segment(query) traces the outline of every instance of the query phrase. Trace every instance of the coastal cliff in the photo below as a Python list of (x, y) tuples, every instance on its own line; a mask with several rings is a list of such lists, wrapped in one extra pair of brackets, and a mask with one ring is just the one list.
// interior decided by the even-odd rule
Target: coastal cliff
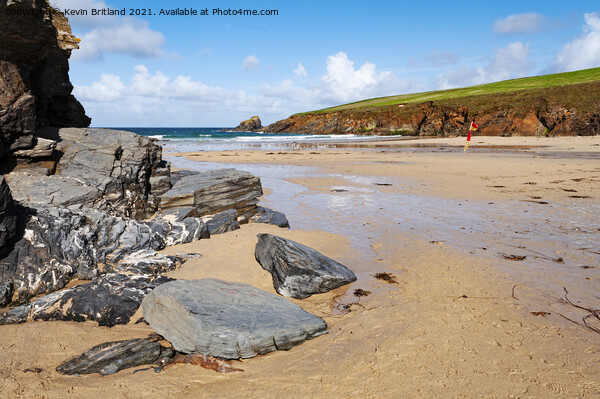
[[(476, 120), (479, 128), (476, 134), (490, 136), (554, 136), (595, 135), (600, 134), (600, 81), (561, 85), (549, 87), (515, 90), (485, 94), (477, 94), (476, 87), (464, 89), (466, 95), (460, 95), (460, 90), (426, 93), (407, 98), (387, 99), (376, 99), (319, 111), (296, 114), (267, 126), (264, 130), (269, 133), (325, 134), (401, 135), (420, 136), (447, 136), (466, 135), (470, 121)], [(527, 78), (517, 83), (527, 88)], [(413, 101), (427, 99), (432, 98), (428, 101)]]
[(73, 49), (78, 48), (78, 41), (71, 33), (69, 24), (64, 15), (50, 7), (47, 0), (14, 0), (0, 3), (0, 35), (2, 42), (0, 49), (0, 157), (15, 151), (34, 148), (36, 141), (34, 135), (36, 129), (50, 126), (57, 127), (88, 127), (91, 121), (80, 104), (71, 93), (73, 89), (68, 76), (69, 67), (68, 60)]

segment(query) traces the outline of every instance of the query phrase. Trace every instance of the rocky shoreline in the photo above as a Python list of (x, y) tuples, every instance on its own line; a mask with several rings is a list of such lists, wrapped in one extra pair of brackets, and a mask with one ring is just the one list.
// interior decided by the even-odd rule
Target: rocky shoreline
[[(0, 325), (19, 324), (31, 321), (93, 321), (107, 327), (129, 323), (142, 304), (145, 322), (167, 339), (175, 350), (166, 350), (160, 345), (138, 340), (103, 344), (58, 367), (57, 372), (72, 374), (95, 372), (110, 374), (124, 368), (170, 359), (178, 352), (194, 355), (233, 359), (250, 357), (276, 350), (285, 350), (326, 332), (327, 323), (284, 298), (247, 285), (209, 279), (191, 281), (177, 280), (163, 275), (180, 267), (187, 259), (202, 256), (196, 252), (167, 255), (156, 252), (169, 246), (202, 240), (238, 229), (245, 223), (271, 223), (286, 229), (290, 224), (282, 213), (257, 206), (263, 193), (260, 178), (236, 169), (224, 169), (207, 172), (171, 172), (170, 164), (162, 160), (162, 150), (155, 140), (124, 131), (85, 128), (91, 122), (70, 92), (72, 87), (68, 81), (68, 58), (72, 49), (77, 47), (64, 16), (50, 8), (46, 0), (11, 2), (8, 6), (45, 12), (28, 14), (27, 18), (5, 21), (7, 13), (2, 13), (0, 32), (9, 38), (10, 45), (1, 52), (0, 165), (3, 175), (0, 179), (0, 306), (8, 310), (0, 314)], [(323, 273), (335, 280), (313, 292), (324, 292), (355, 280), (353, 273), (340, 264), (334, 268), (320, 263), (325, 257), (313, 250), (286, 259), (286, 247), (271, 255), (271, 262), (285, 262), (301, 285), (323, 277)], [(31, 36), (39, 41), (37, 48), (26, 42)], [(342, 273), (347, 280), (336, 279), (335, 273)], [(43, 75), (40, 83), (34, 79), (38, 72)], [(67, 288), (75, 279), (78, 284)]]

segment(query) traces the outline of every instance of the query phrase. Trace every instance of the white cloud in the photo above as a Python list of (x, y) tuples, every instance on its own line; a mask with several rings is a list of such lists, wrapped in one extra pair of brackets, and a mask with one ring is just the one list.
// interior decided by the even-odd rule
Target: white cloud
[(535, 13), (523, 13), (521, 14), (512, 14), (505, 18), (499, 19), (496, 20), (493, 26), (493, 32), (499, 34), (511, 35), (514, 34), (530, 34), (538, 32), (546, 22), (545, 16)]
[(245, 58), (242, 65), (242, 69), (248, 71), (255, 71), (259, 68), (258, 67), (260, 61), (255, 55), (251, 55), (246, 57)]
[(165, 44), (165, 38), (163, 34), (157, 31), (150, 29), (148, 23), (145, 21), (134, 19), (126, 18), (121, 20), (118, 25), (111, 25), (99, 27), (87, 33), (81, 38), (80, 49), (73, 53), (73, 60), (80, 60), (97, 61), (102, 59), (104, 53), (116, 53), (129, 55), (143, 58), (163, 56), (164, 54), (160, 48)]
[(564, 72), (590, 68), (596, 67), (600, 66), (600, 14), (597, 12), (584, 14), (585, 24), (583, 28), (583, 34), (565, 45), (563, 47), (544, 72), (548, 73), (555, 72)]
[(108, 102), (117, 100), (122, 98), (125, 86), (122, 82), (120, 77), (113, 74), (102, 74), (99, 82), (95, 82), (90, 86), (87, 87), (83, 86), (76, 86), (74, 89), (74, 95), (79, 99), (100, 102)]
[(299, 78), (306, 77), (308, 76), (307, 71), (303, 65), (302, 63), (298, 63), (297, 67), (293, 72), (295, 76)]
[(232, 91), (219, 87), (209, 86), (188, 76), (169, 76), (159, 71), (151, 71), (144, 65), (136, 66), (132, 77), (127, 80), (115, 75), (103, 74), (98, 81), (88, 86), (75, 86), (74, 94), (82, 103), (93, 120), (94, 126), (125, 126), (133, 124), (141, 126), (194, 126), (211, 124), (217, 126), (235, 125), (239, 120), (247, 119), (249, 115), (259, 114), (265, 123), (286, 117), (296, 112), (336, 105), (346, 102), (365, 99), (371, 97), (405, 93), (415, 88), (412, 80), (399, 80), (392, 72), (386, 71), (378, 73), (374, 64), (366, 63), (357, 68), (344, 52), (328, 57), (326, 73), (318, 80), (301, 80), (302, 84), (295, 84), (299, 80), (286, 79), (274, 86), (264, 84), (256, 94), (243, 91)]
[(191, 77), (179, 75), (174, 79), (165, 75), (160, 71), (151, 74), (146, 66), (138, 65), (134, 67), (136, 73), (132, 77), (130, 86), (125, 86), (119, 76), (103, 74), (98, 82), (94, 82), (91, 86), (79, 86), (75, 88), (75, 96), (83, 101), (106, 102), (142, 97), (158, 99), (169, 99), (184, 100), (196, 102), (205, 102), (222, 101), (226, 99), (227, 93), (223, 88), (209, 86), (201, 82), (192, 80)]
[(399, 80), (392, 72), (388, 71), (377, 73), (375, 64), (367, 62), (355, 70), (354, 64), (343, 51), (327, 58), (326, 67), (326, 74), (321, 77), (318, 83), (308, 84), (304, 86), (296, 86), (291, 79), (286, 79), (277, 86), (263, 85), (261, 92), (264, 96), (274, 98), (283, 98), (294, 103), (301, 109), (310, 109), (322, 106), (336, 105), (341, 103), (366, 99), (371, 97), (391, 95), (404, 93), (414, 87), (412, 80)]
[(475, 68), (466, 67), (464, 66), (459, 69), (449, 70), (438, 76), (437, 89), (447, 89), (474, 85), (526, 76), (533, 66), (533, 63), (529, 60), (530, 46), (517, 41), (512, 43), (505, 47), (494, 49), (494, 56), (489, 62), (487, 66), (482, 66)]

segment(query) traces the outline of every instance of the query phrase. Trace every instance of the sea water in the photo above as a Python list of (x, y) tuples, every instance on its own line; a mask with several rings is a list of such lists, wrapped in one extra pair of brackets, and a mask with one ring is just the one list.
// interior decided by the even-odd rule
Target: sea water
[[(390, 136), (369, 136), (349, 134), (336, 135), (328, 134), (297, 134), (231, 131), (230, 128), (214, 127), (188, 128), (130, 128), (113, 128), (117, 130), (127, 130), (148, 137), (157, 139), (163, 147), (176, 148), (176, 152), (211, 151), (217, 151), (251, 149), (258, 149), (279, 150), (308, 145), (317, 147), (321, 144), (339, 142), (376, 141), (390, 139)], [(401, 136), (392, 136), (397, 140)]]

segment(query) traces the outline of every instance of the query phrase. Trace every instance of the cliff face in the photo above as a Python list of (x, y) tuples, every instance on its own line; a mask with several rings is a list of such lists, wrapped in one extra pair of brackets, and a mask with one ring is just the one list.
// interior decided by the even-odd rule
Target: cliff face
[(72, 49), (78, 48), (78, 40), (71, 35), (69, 24), (65, 17), (50, 8), (46, 0), (1, 0), (0, 8), (0, 157), (10, 152), (31, 148), (35, 145), (34, 131), (39, 128), (50, 126), (59, 127), (87, 127), (91, 121), (80, 104), (71, 93), (73, 88), (69, 80), (68, 73), (69, 69), (68, 60)]
[(479, 128), (476, 134), (494, 136), (542, 136), (595, 135), (600, 134), (600, 83), (587, 83), (567, 86), (489, 95), (472, 96), (463, 98), (443, 101), (431, 101), (419, 104), (407, 104), (355, 109), (326, 113), (314, 113), (298, 114), (265, 127), (265, 132), (274, 133), (323, 134), (360, 134), (434, 136), (452, 136), (466, 134), (471, 121), (476, 120)]

